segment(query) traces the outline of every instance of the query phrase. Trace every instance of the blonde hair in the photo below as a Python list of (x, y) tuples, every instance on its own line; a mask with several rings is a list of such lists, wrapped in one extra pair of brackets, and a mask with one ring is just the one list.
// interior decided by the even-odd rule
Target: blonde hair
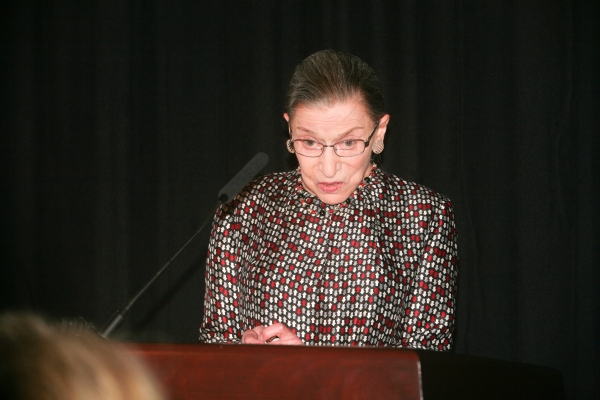
[(132, 354), (125, 349), (123, 345), (107, 341), (88, 331), (80, 331), (72, 333), (60, 331), (49, 326), (41, 318), (29, 315), (7, 315), (0, 318), (0, 397), (4, 399), (74, 400), (78, 399), (95, 400), (160, 400), (164, 398), (161, 389), (146, 367)]

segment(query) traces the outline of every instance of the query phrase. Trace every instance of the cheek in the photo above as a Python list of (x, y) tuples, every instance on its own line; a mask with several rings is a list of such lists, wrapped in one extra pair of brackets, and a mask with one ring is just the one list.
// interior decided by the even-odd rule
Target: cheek
[(304, 157), (295, 156), (297, 157), (298, 163), (300, 167), (301, 171), (303, 177), (310, 178), (312, 175), (312, 170), (314, 167), (315, 163), (315, 159)]
[(351, 168), (353, 172), (352, 175), (359, 175), (361, 180), (364, 176), (364, 175), (370, 164), (370, 155), (366, 157), (362, 156), (357, 157), (357, 159), (347, 165)]

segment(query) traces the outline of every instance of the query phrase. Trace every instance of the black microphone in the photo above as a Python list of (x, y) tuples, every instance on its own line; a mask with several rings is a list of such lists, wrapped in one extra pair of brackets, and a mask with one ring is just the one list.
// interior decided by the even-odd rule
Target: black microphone
[(208, 216), (200, 227), (176, 253), (171, 258), (166, 264), (161, 267), (158, 271), (134, 297), (129, 302), (123, 309), (117, 311), (109, 321), (104, 326), (99, 335), (107, 339), (112, 332), (120, 326), (129, 312), (130, 309), (137, 300), (153, 283), (169, 266), (172, 262), (193, 240), (204, 228), (213, 217), (215, 212), (221, 204), (224, 204), (229, 201), (253, 178), (261, 171), (268, 162), (269, 158), (265, 153), (260, 152), (253, 157), (228, 184), (224, 186), (218, 194), (219, 200), (214, 210)]
[(259, 173), (269, 161), (269, 156), (261, 152), (254, 156), (230, 182), (222, 188), (218, 195), (219, 201), (224, 204), (231, 200), (250, 180)]

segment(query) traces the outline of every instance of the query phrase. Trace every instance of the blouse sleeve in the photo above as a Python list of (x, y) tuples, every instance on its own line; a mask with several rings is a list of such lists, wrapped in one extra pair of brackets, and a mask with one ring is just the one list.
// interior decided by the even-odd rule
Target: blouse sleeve
[(240, 343), (241, 335), (238, 313), (239, 289), (237, 284), (239, 264), (239, 249), (237, 245), (239, 233), (239, 224), (235, 223), (231, 210), (222, 206), (217, 210), (209, 242), (205, 280), (204, 318), (199, 330), (199, 341), (210, 343)]
[(418, 269), (415, 274), (410, 290), (406, 294), (404, 301), (406, 306), (403, 324), (402, 345), (407, 347), (449, 351), (452, 346), (452, 336), (454, 320), (458, 255), (457, 248), (457, 236), (454, 221), (452, 204), (446, 200), (439, 203), (437, 209), (432, 210), (431, 218), (426, 224), (427, 231), (423, 234), (424, 245)]

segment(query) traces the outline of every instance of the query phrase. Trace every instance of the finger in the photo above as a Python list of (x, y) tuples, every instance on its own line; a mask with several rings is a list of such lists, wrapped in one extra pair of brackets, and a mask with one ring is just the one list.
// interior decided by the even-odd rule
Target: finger
[(302, 345), (304, 344), (294, 333), (290, 331), (289, 333), (285, 333), (278, 337), (278, 340), (274, 340), (268, 343), (268, 344), (273, 345)]
[(289, 331), (288, 327), (281, 323), (276, 323), (264, 328), (261, 332), (261, 334), (262, 338), (266, 341), (272, 340), (275, 337), (279, 337), (287, 331)]
[(244, 344), (264, 344), (264, 341), (258, 339), (250, 336), (249, 336), (242, 340), (243, 345)]
[(271, 325), (267, 327), (263, 327), (263, 332), (265, 332), (269, 334), (278, 333), (285, 331), (290, 330), (285, 324), (278, 322), (276, 322)]
[(261, 332), (266, 328), (262, 326), (259, 326), (252, 329), (250, 329), (246, 331), (242, 334), (242, 338), (241, 342), (244, 344), (253, 344), (262, 343), (263, 341), (261, 336)]
[(276, 323), (264, 329), (261, 336), (266, 339), (265, 342), (267, 344), (274, 344), (278, 345), (287, 344), (303, 344), (303, 343), (292, 330), (285, 325), (281, 323)]
[(260, 325), (255, 327), (252, 330), (258, 334), (259, 338), (259, 339), (263, 332), (266, 328), (265, 326)]
[(277, 346), (286, 345), (288, 346), (293, 345), (304, 345), (304, 344), (299, 338), (295, 337), (293, 339), (273, 341), (267, 344), (269, 345), (273, 345)]
[(243, 333), (241, 340), (242, 343), (245, 344), (249, 343), (254, 340), (258, 340), (258, 336), (255, 332), (251, 331), (247, 331)]

